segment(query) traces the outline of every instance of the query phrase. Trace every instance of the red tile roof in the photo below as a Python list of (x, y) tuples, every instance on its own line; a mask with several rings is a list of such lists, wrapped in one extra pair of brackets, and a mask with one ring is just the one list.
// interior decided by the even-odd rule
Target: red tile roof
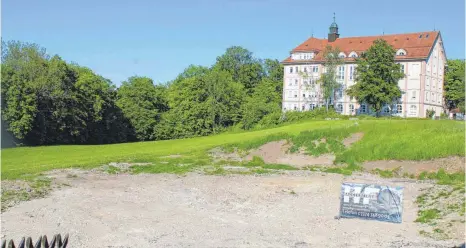
[[(359, 56), (361, 52), (367, 50), (373, 43), (376, 39), (384, 39), (397, 50), (400, 49), (404, 49), (408, 53), (404, 56), (395, 56), (399, 59), (420, 59), (427, 58), (439, 34), (438, 30), (430, 32), (424, 32), (404, 34), (398, 34), (377, 36), (355, 37), (351, 37), (339, 38), (333, 42), (330, 42), (326, 39), (310, 38), (292, 50), (292, 52), (306, 52), (313, 51), (318, 52), (312, 61), (322, 61), (322, 52), (328, 44), (333, 47), (337, 47), (348, 56), (352, 51), (356, 52)], [(289, 57), (283, 61), (285, 63), (295, 61)], [(355, 59), (346, 57), (344, 61), (351, 61)], [(419, 38), (421, 34), (423, 38)]]

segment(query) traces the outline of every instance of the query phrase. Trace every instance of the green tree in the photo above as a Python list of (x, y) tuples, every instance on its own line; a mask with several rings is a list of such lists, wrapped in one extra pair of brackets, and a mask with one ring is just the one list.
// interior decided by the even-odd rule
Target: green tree
[(244, 97), (244, 92), (241, 84), (233, 81), (232, 76), (227, 72), (217, 68), (204, 75), (186, 78), (179, 83), (171, 85), (169, 92), (169, 103), (170, 111), (164, 115), (160, 137), (178, 138), (196, 136), (202, 136), (217, 132), (240, 121), (241, 116), (240, 107), (242, 101)]
[(124, 81), (118, 91), (118, 99), (116, 102), (117, 106), (121, 109), (124, 115), (130, 122), (134, 128), (138, 140), (151, 140), (155, 139), (155, 129), (160, 119), (160, 110), (164, 102), (160, 94), (150, 78), (134, 76), (125, 81)]
[(1, 83), (2, 101), (2, 117), (8, 124), (8, 130), (17, 138), (21, 140), (34, 128), (34, 121), (37, 114), (38, 101), (35, 89), (44, 82), (49, 58), (46, 54), (44, 49), (35, 44), (23, 43), (15, 41), (6, 42), (2, 41), (2, 60), (1, 69), (2, 79)]
[(249, 94), (251, 94), (254, 88), (261, 80), (263, 76), (263, 69), (260, 61), (254, 58), (251, 52), (244, 48), (237, 46), (233, 46), (228, 48), (224, 54), (218, 57), (215, 65), (214, 66), (221, 70), (227, 71), (231, 74), (234, 81), (241, 83)]
[(169, 84), (178, 83), (187, 78), (198, 76), (202, 76), (206, 74), (210, 71), (209, 68), (203, 66), (197, 65), (189, 65), (183, 72), (178, 75), (174, 81)]
[(444, 95), (447, 107), (451, 109), (453, 107), (458, 107), (462, 113), (465, 113), (465, 60), (454, 59), (456, 60), (448, 60), (447, 64), (448, 66), (445, 74), (445, 78)]
[(399, 99), (402, 93), (398, 85), (398, 81), (404, 76), (401, 70), (401, 66), (395, 62), (395, 51), (393, 47), (388, 44), (385, 40), (379, 39), (373, 42), (375, 43), (357, 60), (357, 66), (355, 70), (355, 79), (356, 83), (347, 90), (348, 95), (356, 98), (358, 102), (370, 104), (378, 116), (383, 106), (391, 104)]
[(335, 94), (336, 90), (340, 88), (341, 86), (337, 79), (337, 69), (343, 62), (339, 55), (340, 51), (338, 47), (334, 47), (327, 45), (323, 53), (323, 65), (326, 71), (321, 73), (321, 76), (318, 81), (321, 86), (321, 90), (323, 94), (323, 98), (325, 99), (326, 109), (328, 111), (329, 104), (332, 98), (335, 99)]
[(116, 105), (116, 87), (112, 84), (110, 80), (104, 78), (96, 74), (88, 68), (73, 64), (73, 68), (76, 72), (78, 76), (75, 86), (77, 92), (76, 96), (78, 103), (78, 107), (83, 115), (82, 119), (86, 127), (81, 130), (80, 135), (84, 142), (93, 144), (112, 143), (131, 141), (136, 140), (134, 130), (128, 119), (126, 119), (120, 109)]
[(265, 116), (272, 113), (281, 113), (282, 89), (281, 91), (283, 83), (279, 81), (275, 81), (267, 78), (264, 78), (255, 88), (253, 94), (247, 98), (245, 102), (242, 107), (243, 116), (242, 121), (242, 129), (250, 129), (256, 124)]
[[(284, 68), (282, 64), (277, 60), (267, 59), (265, 59), (263, 63), (263, 67), (264, 73), (263, 71), (264, 78), (277, 82), (277, 83), (280, 82), (280, 87), (283, 88), (283, 84)], [(281, 88), (280, 91), (281, 93)]]

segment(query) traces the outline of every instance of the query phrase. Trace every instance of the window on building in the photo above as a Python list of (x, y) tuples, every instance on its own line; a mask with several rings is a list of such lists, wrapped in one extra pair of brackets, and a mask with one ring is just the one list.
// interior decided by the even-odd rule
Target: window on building
[(412, 99), (416, 99), (416, 91), (412, 91)]
[(399, 49), (396, 53), (397, 56), (405, 56), (406, 55), (406, 51), (403, 49)]
[(291, 99), (292, 95), (292, 91), (289, 91), (288, 93), (288, 97), (290, 97)]
[(441, 103), (441, 98), (442, 98), (440, 93), (439, 95), (438, 93), (437, 102), (440, 103)]
[(297, 91), (294, 91), (294, 98), (297, 98)]
[(299, 72), (298, 67), (297, 65), (295, 68), (295, 73), (298, 73)]
[(350, 75), (350, 80), (353, 80), (354, 68), (354, 66), (350, 66), (349, 70), (350, 69), (349, 75), (350, 73), (349, 77)]
[(298, 79), (295, 79), (295, 85), (298, 85)]
[(353, 114), (355, 110), (354, 105), (355, 104), (350, 104), (349, 106), (351, 114), (352, 112)]
[(430, 87), (430, 77), (426, 76), (426, 87)]
[(402, 104), (397, 104), (397, 113), (400, 113), (401, 114), (403, 109), (402, 108)]
[(294, 110), (297, 110), (297, 104), (294, 104)]
[(342, 111), (343, 113), (343, 105), (341, 104), (337, 104), (337, 108), (336, 111), (341, 113)]
[(383, 112), (387, 114), (390, 112), (389, 106), (385, 106), (383, 109)]
[(410, 115), (416, 115), (417, 113), (417, 109), (416, 105), (411, 105), (410, 108)]
[(426, 99), (424, 100), (429, 101), (429, 94), (430, 93), (426, 92)]
[(290, 86), (292, 86), (292, 79), (288, 79), (289, 85)]
[(345, 68), (344, 66), (340, 66), (339, 68), (338, 79), (343, 80), (344, 80)]
[(306, 96), (304, 92), (303, 97), (304, 99)]
[(314, 73), (318, 72), (318, 66), (312, 66), (312, 72), (314, 72)]
[(293, 67), (292, 66), (288, 69), (290, 69), (289, 72), (292, 73), (293, 73)]
[(310, 107), (311, 111), (312, 110), (316, 108), (316, 105), (315, 104), (311, 104)]
[(304, 70), (304, 72), (307, 72), (307, 67), (305, 65)]
[(433, 93), (431, 93), (431, 98), (432, 102), (436, 103), (435, 102), (435, 94)]
[(405, 72), (405, 68), (404, 64), (400, 64), (401, 68), (401, 72), (404, 73)]
[(366, 105), (364, 104), (363, 103), (360, 107), (360, 111), (361, 113), (365, 113), (366, 111)]
[(306, 110), (305, 109), (305, 105), (303, 103), (302, 107), (302, 111)]

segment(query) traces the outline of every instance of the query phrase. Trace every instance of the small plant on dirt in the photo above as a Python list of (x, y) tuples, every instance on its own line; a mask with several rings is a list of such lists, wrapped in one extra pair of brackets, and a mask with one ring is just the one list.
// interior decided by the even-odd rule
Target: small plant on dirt
[(121, 172), (121, 169), (115, 166), (109, 166), (105, 168), (105, 172), (109, 174), (117, 174)]
[(227, 171), (222, 167), (217, 167), (213, 170), (206, 170), (204, 171), (206, 175), (223, 175), (227, 174)]
[(421, 223), (429, 223), (436, 219), (438, 219), (440, 215), (440, 211), (436, 209), (428, 209), (426, 210), (421, 210), (418, 212), (418, 216), (420, 216), (414, 221)]
[(296, 195), (296, 193), (293, 189), (292, 191), (291, 189), (290, 194), (295, 195)]
[(266, 169), (281, 170), (300, 170), (297, 168), (289, 165), (279, 164), (265, 164), (261, 167)]
[(259, 168), (260, 169), (256, 169), (252, 170), (252, 173), (259, 174), (265, 174), (270, 173), (270, 171), (265, 169)]
[(424, 230), (420, 230), (419, 233), (421, 236), (429, 236), (429, 233)]
[(67, 174), (67, 176), (65, 177), (70, 178), (75, 178), (79, 177), (75, 174)]
[(423, 180), (429, 179), (433, 180), (437, 180), (437, 183), (443, 185), (463, 185), (463, 189), (464, 187), (465, 179), (465, 175), (463, 172), (451, 173), (446, 173), (444, 169), (441, 169), (437, 172), (433, 172), (429, 173), (427, 172), (423, 172), (419, 175), (418, 179)]

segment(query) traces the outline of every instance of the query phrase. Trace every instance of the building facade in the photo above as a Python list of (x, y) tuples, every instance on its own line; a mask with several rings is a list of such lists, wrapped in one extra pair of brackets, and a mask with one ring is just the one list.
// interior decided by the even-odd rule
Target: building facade
[(346, 115), (373, 114), (367, 104), (358, 102), (345, 94), (346, 89), (356, 83), (354, 75), (356, 66), (355, 59), (370, 47), (376, 39), (385, 39), (396, 51), (395, 61), (400, 64), (405, 76), (398, 83), (403, 95), (398, 101), (383, 108), (382, 114), (404, 117), (426, 117), (426, 110), (435, 110), (435, 116), (440, 116), (444, 109), (443, 92), (444, 75), (446, 63), (446, 55), (443, 45), (441, 34), (437, 31), (389, 35), (339, 38), (338, 25), (334, 22), (330, 25), (328, 39), (310, 38), (292, 50), (289, 57), (281, 62), (284, 66), (284, 77), (282, 111), (307, 111), (317, 107), (325, 106), (325, 101), (318, 80), (325, 69), (323, 65), (323, 52), (327, 45), (340, 48), (340, 56), (345, 62), (337, 68), (337, 80), (342, 87), (335, 91), (335, 98), (330, 100), (330, 104), (334, 107), (336, 111)]

